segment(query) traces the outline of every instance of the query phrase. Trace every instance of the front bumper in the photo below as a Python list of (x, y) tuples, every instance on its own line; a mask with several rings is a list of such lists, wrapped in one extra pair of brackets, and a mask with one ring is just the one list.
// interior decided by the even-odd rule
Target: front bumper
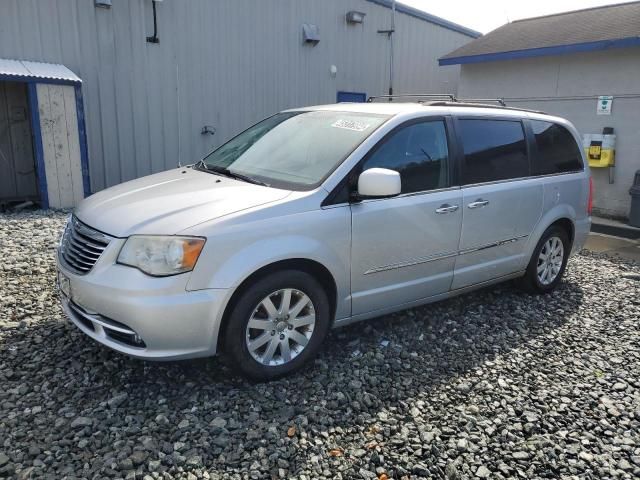
[(65, 267), (58, 257), (57, 264), (59, 271), (67, 278), (70, 296), (60, 293), (62, 308), (70, 320), (83, 332), (95, 340), (115, 350), (138, 358), (154, 360), (171, 360), (211, 356), (216, 353), (217, 336), (228, 291), (223, 289), (214, 289), (186, 291), (189, 274), (158, 278), (148, 276), (133, 268), (116, 264), (113, 257), (120, 248), (110, 244), (91, 271), (85, 275), (78, 275)]

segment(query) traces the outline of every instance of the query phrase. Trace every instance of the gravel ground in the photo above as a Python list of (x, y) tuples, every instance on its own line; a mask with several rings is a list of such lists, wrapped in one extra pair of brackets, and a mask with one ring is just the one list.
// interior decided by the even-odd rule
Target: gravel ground
[(0, 477), (21, 478), (294, 478), (308, 480), (322, 478), (639, 478), (640, 474), (640, 266), (587, 253), (572, 258), (564, 281), (553, 295), (542, 297), (525, 295), (508, 284), (332, 332), (319, 359), (302, 374), (267, 384), (252, 385), (234, 377), (215, 359), (159, 364), (132, 360), (96, 344), (63, 319), (54, 290), (54, 246), (66, 215), (59, 213), (32, 212), (0, 215), (0, 418)]

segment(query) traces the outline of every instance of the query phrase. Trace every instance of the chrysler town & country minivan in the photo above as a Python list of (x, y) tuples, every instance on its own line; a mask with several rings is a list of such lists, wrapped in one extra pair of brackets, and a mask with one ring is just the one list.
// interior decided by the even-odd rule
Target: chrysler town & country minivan
[(84, 199), (69, 219), (58, 252), (58, 280), (64, 312), (82, 332), (108, 347), (138, 358), (164, 360), (211, 356), (221, 352), (241, 375), (260, 380), (275, 378), (299, 368), (317, 353), (329, 329), (438, 300), (513, 278), (531, 292), (548, 293), (558, 285), (571, 254), (581, 249), (590, 229), (591, 179), (575, 128), (566, 120), (536, 112), (444, 101), (419, 103), (340, 104), (288, 110), (269, 117), (236, 136), (197, 163), (124, 183)]

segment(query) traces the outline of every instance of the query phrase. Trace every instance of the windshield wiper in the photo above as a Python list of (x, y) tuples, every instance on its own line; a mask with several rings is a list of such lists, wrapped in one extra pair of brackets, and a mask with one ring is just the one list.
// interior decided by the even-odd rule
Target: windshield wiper
[(228, 168), (214, 165), (207, 165), (202, 159), (197, 165), (198, 168), (209, 172), (218, 174), (250, 183), (263, 186), (270, 186), (266, 183), (261, 181), (245, 175), (235, 172), (229, 170)]

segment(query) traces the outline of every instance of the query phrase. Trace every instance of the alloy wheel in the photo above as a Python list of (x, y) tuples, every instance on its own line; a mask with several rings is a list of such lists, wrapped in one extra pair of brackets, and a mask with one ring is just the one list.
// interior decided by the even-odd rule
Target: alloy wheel
[(268, 295), (255, 307), (246, 328), (246, 345), (249, 352), (256, 361), (264, 365), (273, 366), (286, 364), (302, 353), (312, 336), (316, 321), (316, 315), (313, 303), (307, 294), (299, 290), (288, 288), (275, 291)]
[(545, 286), (551, 284), (558, 276), (562, 267), (564, 256), (564, 248), (562, 240), (558, 237), (552, 235), (544, 244), (539, 255), (537, 265), (537, 276), (540, 283)]

